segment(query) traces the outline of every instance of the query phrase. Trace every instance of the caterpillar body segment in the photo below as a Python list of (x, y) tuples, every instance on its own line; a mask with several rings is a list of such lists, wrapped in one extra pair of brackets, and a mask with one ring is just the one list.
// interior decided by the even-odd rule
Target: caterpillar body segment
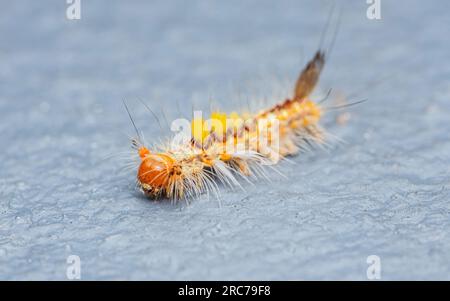
[(211, 114), (208, 126), (203, 118), (194, 118), (191, 122), (192, 126), (191, 139), (181, 144), (165, 146), (161, 151), (153, 151), (142, 145), (135, 145), (141, 161), (137, 175), (137, 184), (146, 195), (153, 198), (166, 198), (175, 200), (194, 197), (204, 192), (208, 193), (213, 192), (218, 194), (219, 184), (231, 187), (240, 187), (242, 180), (249, 181), (265, 176), (265, 166), (274, 164), (284, 157), (296, 154), (300, 151), (309, 149), (311, 145), (323, 143), (323, 132), (318, 125), (322, 112), (319, 106), (308, 97), (316, 85), (325, 62), (325, 54), (319, 50), (301, 73), (296, 83), (293, 95), (281, 103), (270, 108), (249, 116), (243, 114), (215, 112)]

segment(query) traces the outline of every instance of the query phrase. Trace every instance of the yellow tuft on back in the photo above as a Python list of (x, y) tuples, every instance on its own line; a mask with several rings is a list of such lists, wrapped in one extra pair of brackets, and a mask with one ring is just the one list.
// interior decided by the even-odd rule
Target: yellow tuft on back
[(212, 131), (221, 136), (225, 134), (227, 129), (227, 117), (226, 113), (218, 112), (213, 112), (210, 118), (212, 122), (211, 128), (211, 132)]
[(193, 138), (197, 141), (202, 143), (209, 133), (208, 132), (204, 130), (204, 124), (205, 122), (203, 118), (196, 118), (191, 121), (191, 133)]

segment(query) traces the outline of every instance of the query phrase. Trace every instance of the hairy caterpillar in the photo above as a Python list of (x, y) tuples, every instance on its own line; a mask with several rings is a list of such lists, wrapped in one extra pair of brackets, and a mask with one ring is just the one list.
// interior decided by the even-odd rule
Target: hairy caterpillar
[(205, 127), (206, 121), (202, 118), (194, 118), (191, 122), (192, 127), (189, 138), (183, 142), (164, 146), (157, 150), (151, 150), (142, 144), (138, 131), (138, 138), (133, 140), (133, 146), (140, 158), (140, 164), (137, 173), (137, 184), (144, 194), (152, 198), (166, 198), (175, 200), (197, 196), (203, 192), (218, 191), (217, 181), (227, 186), (240, 186), (238, 178), (249, 179), (264, 175), (264, 166), (277, 163), (284, 157), (292, 155), (314, 144), (322, 144), (324, 140), (324, 132), (318, 124), (322, 114), (321, 107), (308, 97), (316, 85), (325, 63), (325, 53), (319, 50), (304, 68), (297, 80), (292, 96), (272, 107), (249, 116), (241, 116), (236, 113), (227, 114), (220, 112), (212, 112), (209, 125)]

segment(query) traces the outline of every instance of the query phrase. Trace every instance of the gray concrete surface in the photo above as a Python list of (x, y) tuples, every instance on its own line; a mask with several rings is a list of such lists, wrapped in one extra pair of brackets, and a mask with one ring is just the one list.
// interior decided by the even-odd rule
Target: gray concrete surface
[[(316, 95), (320, 96), (332, 86), (335, 96), (360, 91), (352, 99), (369, 98), (368, 102), (348, 109), (351, 119), (343, 126), (335, 122), (336, 113), (326, 116), (324, 122), (329, 131), (348, 143), (334, 146), (329, 152), (318, 151), (294, 157), (295, 164), (283, 163), (280, 167), (288, 179), (274, 175), (271, 183), (259, 182), (243, 191), (223, 190), (222, 203), (202, 197), (189, 206), (147, 201), (135, 191), (133, 171), (121, 172), (124, 161), (108, 155), (129, 152), (129, 138), (133, 131), (121, 101), (127, 99), (139, 125), (148, 140), (154, 141), (166, 135), (136, 100), (141, 97), (162, 117), (161, 107), (169, 120), (175, 118), (179, 110), (189, 112), (192, 104), (205, 109), (210, 99), (228, 109), (241, 107), (243, 99), (277, 95), (280, 82), (292, 81), (316, 47), (328, 13), (329, 1), (82, 1), (82, 20), (70, 21), (65, 18), (66, 1), (18, 1), (0, 3), (0, 279), (66, 279), (67, 256), (74, 254), (81, 258), (81, 279), (204, 279), (217, 280), (240, 279), (366, 279), (367, 256), (374, 254), (381, 258), (381, 279), (450, 279), (450, 124), (449, 1), (404, 1), (382, 0), (382, 20), (376, 21), (366, 19), (366, 0), (339, 2), (343, 10), (342, 23), (336, 43)], [(370, 83), (374, 80), (386, 78), (379, 87)]]

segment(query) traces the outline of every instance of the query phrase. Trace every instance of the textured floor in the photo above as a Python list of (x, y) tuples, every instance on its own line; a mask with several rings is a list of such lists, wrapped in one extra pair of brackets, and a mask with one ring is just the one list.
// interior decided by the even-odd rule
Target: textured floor
[[(367, 256), (374, 254), (381, 258), (382, 279), (450, 279), (450, 74), (449, 51), (450, 6), (448, 1), (404, 1), (382, 0), (382, 21), (373, 21), (366, 18), (367, 1), (345, 1), (339, 34), (316, 96), (320, 97), (331, 87), (334, 91), (329, 103), (334, 105), (341, 94), (357, 93), (350, 100), (368, 98), (369, 102), (347, 109), (351, 117), (345, 125), (336, 124), (336, 114), (329, 114), (324, 121), (329, 131), (348, 142), (326, 152), (320, 150), (293, 158), (296, 164), (283, 163), (280, 167), (288, 179), (273, 174), (271, 183), (259, 182), (243, 191), (223, 190), (221, 206), (214, 199), (200, 198), (189, 206), (150, 202), (134, 191), (133, 173), (121, 171), (124, 161), (106, 158), (110, 155), (129, 151), (128, 136), (134, 133), (121, 101), (127, 99), (139, 126), (152, 142), (166, 134), (136, 100), (142, 98), (162, 117), (170, 120), (191, 110), (192, 104), (207, 110), (209, 99), (227, 109), (242, 107), (245, 99), (283, 97), (281, 88), (292, 82), (305, 62), (315, 51), (328, 14), (329, 1), (172, 1), (82, 1), (81, 21), (70, 21), (65, 18), (66, 1), (12, 1), (2, 3), (0, 13), (0, 228), (0, 279), (66, 279), (67, 256), (74, 254), (81, 258), (81, 279), (366, 279)], [(382, 85), (372, 84), (381, 79)]]

